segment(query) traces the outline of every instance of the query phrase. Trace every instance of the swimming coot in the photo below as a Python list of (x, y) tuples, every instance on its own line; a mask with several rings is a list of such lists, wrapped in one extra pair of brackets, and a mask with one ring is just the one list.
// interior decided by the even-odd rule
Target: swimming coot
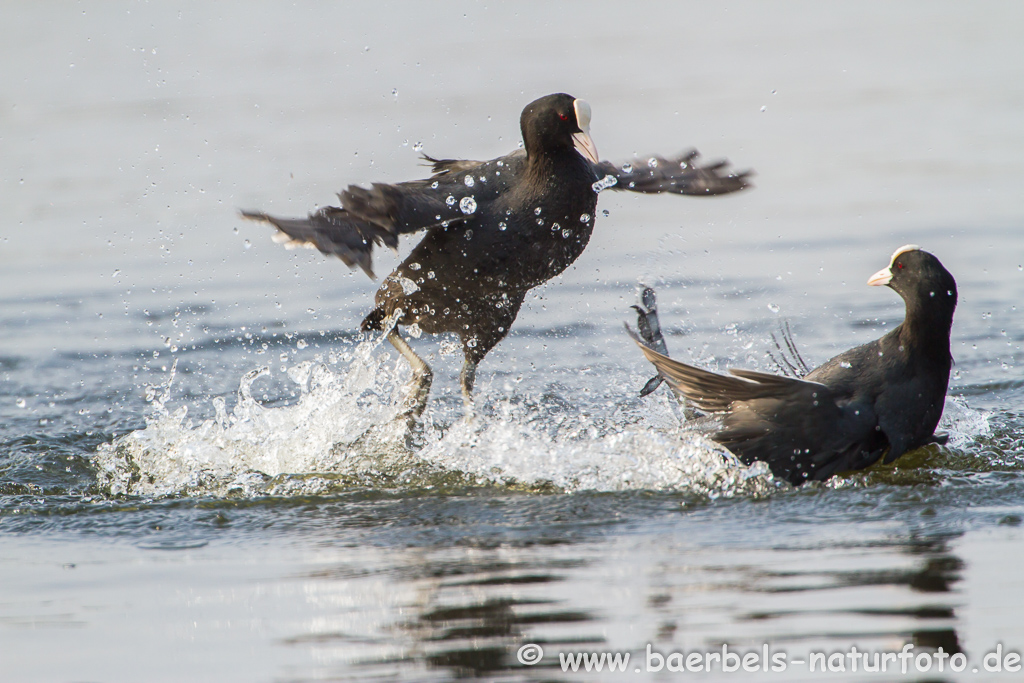
[(371, 256), (374, 243), (396, 248), (399, 235), (426, 230), (424, 238), (383, 282), (376, 295), (375, 306), (362, 323), (362, 330), (389, 330), (388, 338), (413, 367), (410, 413), (417, 416), (424, 408), (432, 377), (430, 369), (393, 327), (414, 325), (429, 333), (455, 332), (461, 339), (465, 360), (459, 380), (468, 407), (478, 362), (507, 334), (529, 290), (559, 274), (579, 257), (592, 235), (598, 191), (608, 188), (641, 192), (666, 192), (690, 195), (717, 195), (747, 188), (748, 173), (728, 174), (723, 163), (700, 166), (693, 151), (672, 159), (658, 157), (623, 165), (600, 162), (589, 132), (591, 109), (586, 102), (561, 93), (539, 98), (524, 108), (520, 123), (525, 148), (488, 162), (426, 158), (434, 173), (429, 179), (393, 184), (373, 184), (369, 189), (353, 185), (340, 193), (341, 207), (327, 207), (300, 219), (279, 218), (260, 212), (242, 211), (244, 217), (269, 222), (280, 230), (276, 237), (290, 246), (311, 246), (373, 276)]
[[(653, 293), (649, 298), (652, 305), (640, 311), (640, 336), (630, 333), (663, 378), (698, 409), (721, 415), (721, 429), (712, 437), (748, 464), (765, 461), (775, 475), (797, 486), (807, 480), (825, 480), (839, 472), (866, 468), (880, 460), (888, 464), (907, 452), (932, 442), (944, 443), (944, 435), (934, 433), (943, 410), (951, 365), (950, 332), (957, 299), (956, 281), (936, 257), (912, 244), (895, 251), (888, 266), (869, 278), (868, 285), (888, 285), (903, 298), (906, 308), (905, 321), (880, 339), (842, 353), (798, 379), (747, 370), (729, 369), (731, 377), (696, 368), (668, 357), (653, 308)], [(644, 389), (657, 387), (654, 379)]]

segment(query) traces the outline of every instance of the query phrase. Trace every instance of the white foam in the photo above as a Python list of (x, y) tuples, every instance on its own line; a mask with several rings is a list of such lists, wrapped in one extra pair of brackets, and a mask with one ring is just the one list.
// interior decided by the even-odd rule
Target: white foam
[[(697, 431), (679, 428), (668, 395), (649, 399), (626, 419), (617, 409), (562, 413), (516, 387), (505, 386), (505, 392), (480, 387), (478, 416), (466, 420), (456, 408), (435, 399), (428, 406), (416, 448), (408, 448), (406, 423), (400, 412), (409, 370), (402, 357), (380, 351), (380, 339), (360, 345), (334, 369), (323, 363), (307, 361), (288, 370), (289, 377), (302, 388), (295, 404), (267, 408), (252, 397), (251, 386), (270, 371), (264, 367), (247, 373), (240, 382), (236, 405), (229, 415), (224, 399), (213, 399), (216, 417), (193, 425), (186, 406), (168, 410), (174, 371), (159, 396), (154, 392), (154, 412), (144, 428), (100, 447), (95, 460), (101, 484), (112, 495), (311, 495), (352, 487), (429, 487), (441, 485), (493, 485), (534, 490), (595, 491), (649, 490), (676, 491), (710, 498), (767, 494), (781, 486), (762, 462), (746, 468), (732, 454)], [(987, 414), (969, 408), (963, 399), (950, 397), (940, 426), (950, 434), (949, 445), (955, 449), (991, 431)]]
[(322, 363), (306, 362), (290, 369), (288, 375), (302, 387), (299, 400), (293, 405), (269, 408), (260, 404), (251, 396), (251, 384), (270, 371), (264, 367), (248, 373), (241, 379), (237, 403), (229, 416), (223, 399), (213, 399), (216, 417), (195, 425), (187, 418), (188, 406), (166, 410), (172, 381), (164, 387), (164, 394), (154, 399), (154, 413), (147, 421), (147, 426), (100, 447), (96, 459), (102, 483), (113, 494), (161, 495), (200, 492), (217, 495), (266, 491), (280, 475), (311, 473), (343, 475), (364, 472), (360, 441), (371, 442), (382, 458), (392, 457), (403, 436), (394, 420), (400, 402), (391, 395), (396, 387), (393, 370), (394, 360), (386, 354), (372, 355), (376, 345), (366, 341), (357, 348), (346, 373), (337, 373)]
[(552, 438), (546, 429), (499, 418), (478, 422), (462, 421), (420, 453), (422, 458), (440, 467), (454, 468), (479, 480), (507, 486), (550, 487), (569, 492), (588, 490), (615, 491), (638, 489), (679, 491), (716, 498), (722, 496), (761, 494), (778, 488), (766, 466), (758, 462), (754, 467), (745, 467), (728, 451), (696, 432), (658, 432), (639, 425), (608, 433), (592, 433), (584, 426), (584, 435), (573, 438), (573, 432), (579, 433), (578, 425), (570, 425), (567, 434)]
[(969, 407), (964, 396), (947, 396), (945, 402), (944, 409), (938, 428), (949, 433), (948, 447), (956, 449), (962, 448), (979, 437), (991, 436), (992, 431), (990, 420), (992, 414), (988, 412), (974, 409)]
[(213, 399), (216, 417), (193, 425), (186, 406), (167, 410), (174, 374), (154, 399), (154, 412), (144, 428), (100, 447), (95, 460), (102, 485), (111, 495), (197, 495), (234, 496), (315, 494), (349, 486), (432, 486), (442, 484), (479, 484), (562, 491), (644, 489), (682, 491), (711, 497), (761, 493), (778, 488), (765, 466), (744, 467), (730, 453), (699, 434), (665, 426), (665, 406), (648, 405), (645, 418), (620, 427), (611, 420), (561, 414), (553, 417), (539, 400), (503, 394), (482, 403), (478, 416), (468, 420), (456, 414), (445, 424), (444, 408), (433, 401), (424, 415), (425, 426), (417, 448), (409, 450), (401, 407), (408, 370), (403, 360), (375, 350), (377, 345), (366, 342), (358, 347), (340, 372), (320, 363), (306, 362), (287, 371), (301, 387), (301, 398), (291, 406), (267, 407), (252, 398), (251, 386), (270, 371), (260, 367), (241, 379), (236, 405), (229, 415), (224, 399)]

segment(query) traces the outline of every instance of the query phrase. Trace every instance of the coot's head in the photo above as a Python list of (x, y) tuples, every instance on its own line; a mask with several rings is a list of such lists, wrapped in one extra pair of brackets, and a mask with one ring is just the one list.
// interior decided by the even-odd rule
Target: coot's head
[(532, 102), (525, 107), (521, 116), (521, 126), (524, 143), (528, 156), (549, 153), (553, 151), (574, 148), (584, 157), (594, 163), (598, 163), (598, 156), (596, 148), (589, 134), (591, 111), (589, 104), (584, 101), (563, 93), (545, 96)]
[(925, 309), (946, 312), (951, 316), (957, 302), (957, 292), (955, 280), (935, 256), (922, 250), (916, 245), (906, 245), (896, 250), (891, 259), (889, 266), (877, 272), (868, 280), (868, 284), (874, 286), (886, 285), (896, 291), (907, 303), (909, 308), (921, 307)]

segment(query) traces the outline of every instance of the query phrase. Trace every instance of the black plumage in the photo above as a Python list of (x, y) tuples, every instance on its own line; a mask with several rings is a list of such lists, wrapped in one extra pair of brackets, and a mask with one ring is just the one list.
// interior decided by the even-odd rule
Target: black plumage
[[(385, 330), (397, 325), (414, 325), (429, 333), (453, 332), (461, 338), (466, 361), (461, 376), (462, 391), (468, 403), (477, 364), (508, 332), (528, 291), (562, 272), (582, 253), (592, 235), (598, 191), (609, 187), (631, 191), (705, 195), (728, 193), (747, 187), (747, 174), (725, 174), (723, 163), (698, 167), (694, 151), (671, 160), (659, 157), (620, 166), (599, 161), (589, 133), (590, 106), (564, 93), (537, 99), (524, 108), (520, 121), (525, 148), (488, 162), (426, 158), (434, 173), (429, 179), (393, 184), (373, 184), (369, 189), (352, 185), (339, 194), (342, 206), (325, 208), (304, 219), (282, 219), (259, 212), (242, 211), (245, 217), (269, 222), (279, 229), (281, 240), (292, 245), (309, 245), (373, 276), (371, 256), (374, 244), (396, 247), (399, 234), (427, 230), (423, 239), (377, 290), (375, 307), (362, 322), (363, 330)], [(411, 411), (421, 411), (429, 389), (431, 370), (393, 329), (388, 338), (414, 366), (414, 388)]]
[(889, 266), (875, 274), (867, 284), (889, 286), (903, 298), (907, 311), (903, 322), (881, 338), (838, 355), (799, 379), (731, 368), (726, 376), (683, 364), (656, 350), (660, 335), (648, 334), (650, 313), (641, 310), (641, 336), (629, 332), (662, 377), (697, 408), (721, 416), (721, 429), (712, 436), (746, 463), (765, 461), (775, 475), (797, 486), (807, 480), (825, 480), (839, 472), (863, 469), (879, 461), (889, 464), (908, 451), (945, 438), (934, 432), (942, 413), (951, 365), (950, 332), (957, 299), (956, 281), (936, 257), (910, 244), (895, 251)]

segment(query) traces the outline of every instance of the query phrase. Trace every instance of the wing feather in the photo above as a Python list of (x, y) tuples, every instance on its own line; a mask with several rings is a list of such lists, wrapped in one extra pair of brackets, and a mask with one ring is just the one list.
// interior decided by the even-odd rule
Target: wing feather
[(313, 247), (325, 254), (336, 256), (351, 268), (359, 267), (371, 278), (375, 278), (372, 267), (372, 249), (374, 244), (382, 244), (393, 249), (397, 247), (397, 236), (374, 224), (359, 220), (344, 210), (336, 207), (328, 207), (309, 214), (307, 218), (281, 218), (257, 211), (240, 211), (244, 218), (270, 223), (280, 231), (275, 236), (275, 241), (282, 242), (288, 247), (303, 246)]
[(657, 155), (644, 159), (635, 159), (630, 163), (619, 165), (604, 160), (595, 166), (599, 176), (612, 175), (618, 182), (610, 189), (646, 193), (669, 193), (698, 196), (710, 196), (740, 191), (751, 186), (749, 180), (753, 173), (749, 170), (737, 173), (723, 172), (728, 166), (728, 161), (718, 161), (702, 165), (698, 162), (699, 154), (695, 149), (668, 159)]

